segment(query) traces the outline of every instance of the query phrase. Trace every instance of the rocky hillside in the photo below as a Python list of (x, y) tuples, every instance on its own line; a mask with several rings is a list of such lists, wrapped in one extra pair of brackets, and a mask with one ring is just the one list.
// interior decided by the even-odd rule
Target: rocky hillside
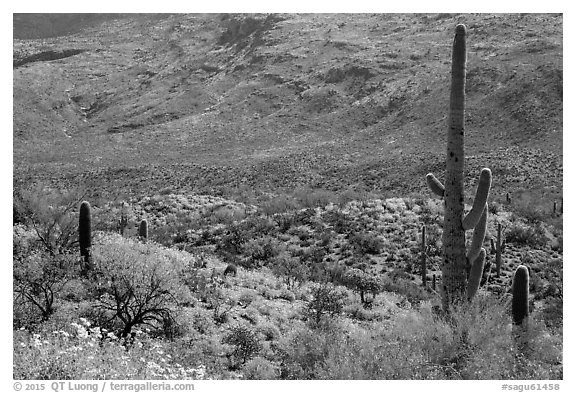
[(471, 183), (482, 166), (491, 166), (495, 181), (494, 197), (502, 199), (506, 191), (516, 196), (535, 195), (556, 199), (562, 192), (562, 138), (563, 70), (562, 15), (540, 14), (328, 14), (222, 15), (87, 15), (82, 24), (70, 24), (72, 32), (62, 31), (54, 16), (49, 29), (27, 32), (22, 16), (14, 15), (15, 37), (44, 37), (14, 40), (13, 52), (14, 72), (14, 168), (16, 180), (45, 178), (76, 183), (82, 175), (105, 190), (127, 189), (145, 194), (164, 187), (220, 193), (242, 187), (270, 191), (303, 186), (335, 190), (351, 189), (371, 191), (391, 196), (424, 191), (424, 176), (428, 171), (442, 172), (448, 97), (451, 40), (454, 26), (461, 21), (468, 25), (467, 134), (467, 167)]

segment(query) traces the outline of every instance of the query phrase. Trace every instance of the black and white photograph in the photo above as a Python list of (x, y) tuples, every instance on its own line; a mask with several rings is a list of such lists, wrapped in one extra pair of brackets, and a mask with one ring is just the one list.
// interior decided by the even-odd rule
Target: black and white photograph
[(312, 381), (494, 381), (489, 391), (564, 390), (563, 305), (563, 157), (563, 13), (320, 12), (116, 13), (13, 12), (12, 119), (12, 384), (15, 390), (76, 391), (215, 390), (198, 380)]

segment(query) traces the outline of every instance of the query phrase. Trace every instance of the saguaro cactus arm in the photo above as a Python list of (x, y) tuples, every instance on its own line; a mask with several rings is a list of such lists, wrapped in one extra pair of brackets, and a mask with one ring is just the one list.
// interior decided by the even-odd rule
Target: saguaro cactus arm
[(470, 272), (467, 289), (467, 296), (470, 301), (473, 298), (477, 292), (479, 288), (485, 264), (486, 250), (482, 247), (473, 263)]
[(490, 169), (484, 168), (481, 172), (479, 183), (474, 201), (473, 206), (469, 213), (465, 216), (462, 222), (463, 228), (466, 230), (474, 228), (480, 219), (482, 213), (487, 201), (490, 189), (492, 177)]
[(482, 215), (478, 223), (474, 228), (473, 234), (470, 246), (468, 251), (467, 256), (468, 261), (474, 261), (479, 254), (483, 244), (487, 227), (488, 207), (486, 203)]
[(445, 192), (445, 188), (443, 184), (431, 173), (430, 173), (426, 175), (426, 180), (429, 187), (433, 193), (441, 197), (443, 197)]

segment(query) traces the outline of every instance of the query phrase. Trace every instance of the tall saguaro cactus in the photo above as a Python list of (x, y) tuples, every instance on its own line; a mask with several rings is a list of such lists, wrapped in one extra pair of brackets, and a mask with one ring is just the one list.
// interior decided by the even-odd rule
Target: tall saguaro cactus
[(90, 269), (91, 265), (91, 207), (88, 201), (83, 201), (80, 206), (79, 219), (79, 228), (78, 226), (79, 236), (80, 254), (83, 259), (84, 265), (81, 271), (85, 272)]
[[(486, 253), (482, 246), (485, 234), (488, 210), (486, 205), (491, 183), (491, 172), (487, 167), (482, 170), (472, 209), (464, 216), (464, 124), (466, 61), (466, 27), (460, 23), (456, 28), (452, 56), (452, 72), (448, 130), (445, 181), (445, 186), (430, 172), (426, 177), (427, 183), (434, 193), (444, 198), (443, 252), (444, 258), (442, 265), (442, 285), (441, 290), (444, 310), (448, 311), (450, 305), (465, 298), (471, 299), (478, 289), (485, 260)], [(470, 249), (466, 253), (466, 242), (465, 231), (469, 229), (474, 229)]]

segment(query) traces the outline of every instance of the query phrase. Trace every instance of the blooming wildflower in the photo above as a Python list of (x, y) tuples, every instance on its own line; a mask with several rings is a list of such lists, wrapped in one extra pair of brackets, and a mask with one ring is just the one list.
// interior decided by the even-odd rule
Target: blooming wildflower
[(81, 317), (80, 320), (81, 321), (83, 325), (87, 326), (87, 327), (91, 325), (91, 323), (85, 318)]

